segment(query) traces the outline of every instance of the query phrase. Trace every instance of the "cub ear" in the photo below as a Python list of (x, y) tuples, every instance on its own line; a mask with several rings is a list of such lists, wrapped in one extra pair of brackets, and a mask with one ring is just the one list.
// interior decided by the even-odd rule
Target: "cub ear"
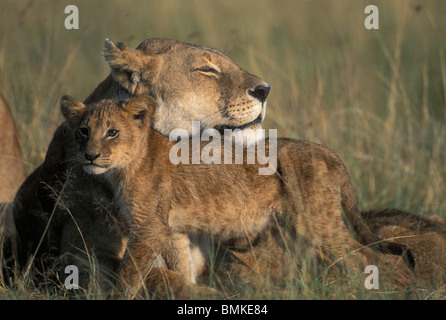
[(128, 47), (122, 43), (115, 43), (108, 39), (106, 39), (104, 43), (104, 48), (103, 53), (104, 57), (111, 68), (111, 72), (113, 76), (119, 83), (122, 86), (133, 95), (139, 95), (148, 93), (148, 87), (142, 84), (142, 74), (150, 71), (152, 57), (144, 55), (141, 51)]
[(76, 122), (74, 121), (80, 118), (80, 117), (86, 109), (86, 107), (83, 103), (72, 97), (68, 95), (64, 95), (61, 99), (60, 104), (61, 111), (64, 117), (67, 121), (67, 122), (71, 123)]
[(156, 108), (156, 104), (153, 98), (149, 96), (137, 96), (137, 97), (130, 99), (123, 105), (123, 109), (128, 112), (129, 115), (135, 120), (139, 122), (139, 128), (143, 125), (149, 125), (152, 121)]

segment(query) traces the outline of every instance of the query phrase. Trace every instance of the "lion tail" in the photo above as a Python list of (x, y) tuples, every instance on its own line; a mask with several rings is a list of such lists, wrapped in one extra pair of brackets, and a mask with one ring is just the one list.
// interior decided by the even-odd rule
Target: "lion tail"
[(402, 257), (408, 267), (413, 271), (415, 267), (415, 259), (410, 249), (405, 245), (399, 243), (387, 241), (382, 239), (372, 232), (366, 223), (361, 214), (356, 203), (351, 203), (354, 198), (353, 189), (350, 183), (346, 183), (342, 186), (341, 193), (342, 198), (341, 202), (346, 220), (347, 221), (351, 232), (358, 242), (375, 250), (381, 253), (388, 254), (403, 256)]

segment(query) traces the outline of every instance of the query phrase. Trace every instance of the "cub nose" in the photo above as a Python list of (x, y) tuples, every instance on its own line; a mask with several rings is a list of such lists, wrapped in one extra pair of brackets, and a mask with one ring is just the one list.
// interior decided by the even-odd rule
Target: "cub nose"
[(263, 103), (266, 99), (268, 95), (270, 90), (270, 86), (268, 85), (259, 85), (255, 87), (254, 90), (249, 90), (249, 94), (255, 98), (256, 98), (262, 102)]
[(91, 154), (85, 153), (84, 156), (87, 160), (92, 162), (96, 159), (101, 155), (101, 153), (95, 154)]

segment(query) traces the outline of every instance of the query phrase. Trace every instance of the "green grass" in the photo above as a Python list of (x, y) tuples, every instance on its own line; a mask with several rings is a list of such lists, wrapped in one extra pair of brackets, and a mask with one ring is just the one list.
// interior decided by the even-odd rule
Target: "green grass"
[[(380, 30), (365, 30), (364, 25), (366, 1), (235, 0), (221, 1), (99, 1), (75, 0), (68, 2), (44, 0), (38, 2), (9, 0), (2, 0), (0, 7), (0, 90), (9, 102), (19, 130), (25, 170), (28, 175), (42, 162), (49, 142), (55, 129), (62, 120), (58, 105), (61, 95), (69, 94), (83, 100), (107, 75), (110, 70), (100, 54), (105, 37), (135, 47), (147, 37), (165, 37), (213, 47), (226, 53), (246, 70), (265, 79), (271, 86), (265, 127), (278, 129), (279, 135), (310, 140), (326, 145), (339, 154), (348, 166), (361, 209), (393, 207), (421, 214), (429, 212), (446, 216), (446, 165), (446, 51), (444, 37), (446, 8), (441, 0), (411, 1), (407, 0), (373, 1), (379, 8)], [(330, 287), (309, 276), (305, 279), (293, 279), (293, 291), (289, 297), (354, 299), (368, 297), (352, 280), (347, 286)], [(76, 4), (80, 12), (80, 30), (66, 30), (64, 9), (67, 4)], [(0, 287), (0, 298), (18, 298), (34, 294), (26, 290), (10, 292)], [(253, 293), (254, 297), (281, 298), (270, 293)], [(441, 298), (434, 293), (428, 293), (425, 298)], [(392, 294), (382, 294), (386, 298), (392, 298)]]

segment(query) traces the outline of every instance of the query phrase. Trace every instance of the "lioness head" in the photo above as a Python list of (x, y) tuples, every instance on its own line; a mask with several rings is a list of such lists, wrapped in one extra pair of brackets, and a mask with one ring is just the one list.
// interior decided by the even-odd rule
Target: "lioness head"
[(111, 77), (99, 86), (85, 102), (95, 102), (104, 98), (117, 98), (122, 100), (139, 95), (149, 95), (154, 98), (158, 106), (155, 117), (154, 127), (166, 136), (175, 128), (184, 128), (191, 134), (191, 121), (200, 121), (202, 130), (211, 128), (222, 129), (228, 128), (255, 129), (261, 128), (261, 123), (265, 117), (266, 101), (270, 88), (266, 82), (242, 69), (238, 66), (224, 54), (216, 50), (166, 39), (149, 39), (140, 44), (137, 49), (130, 48), (121, 43), (116, 44), (107, 38), (104, 49), (104, 56), (111, 67)]
[(151, 97), (142, 96), (131, 99), (125, 102), (114, 99), (103, 100), (98, 103), (86, 105), (69, 96), (62, 96), (60, 106), (77, 146), (77, 150), (73, 150), (75, 157), (75, 162), (79, 163), (86, 172), (92, 174), (101, 174), (111, 169), (118, 168), (124, 168), (140, 154), (145, 149), (141, 144), (141, 137), (149, 130), (150, 122), (155, 111), (155, 103)]

